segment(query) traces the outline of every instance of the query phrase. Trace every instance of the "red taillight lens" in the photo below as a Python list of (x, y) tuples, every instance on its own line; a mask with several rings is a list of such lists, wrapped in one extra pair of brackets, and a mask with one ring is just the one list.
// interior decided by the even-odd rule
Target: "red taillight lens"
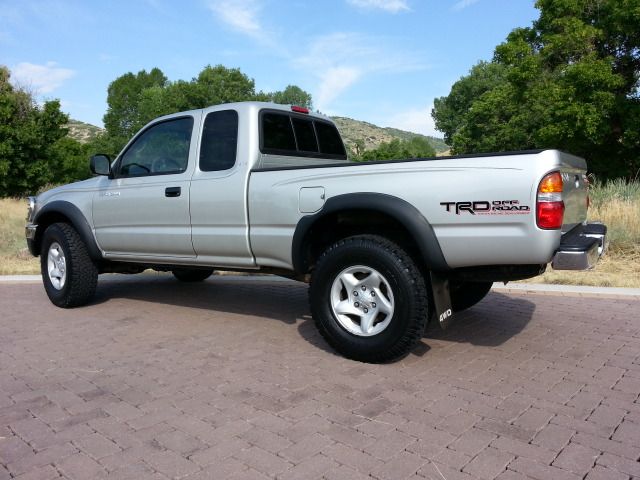
[(291, 109), (294, 112), (299, 113), (308, 114), (310, 113), (309, 109), (304, 107), (298, 106), (292, 106)]
[(540, 182), (537, 193), (537, 224), (540, 229), (558, 229), (562, 227), (565, 206), (562, 199), (563, 181), (560, 172), (553, 172), (546, 175)]
[(562, 227), (564, 211), (564, 202), (560, 201), (561, 202), (538, 202), (537, 213), (537, 223), (539, 228), (546, 229), (557, 229)]

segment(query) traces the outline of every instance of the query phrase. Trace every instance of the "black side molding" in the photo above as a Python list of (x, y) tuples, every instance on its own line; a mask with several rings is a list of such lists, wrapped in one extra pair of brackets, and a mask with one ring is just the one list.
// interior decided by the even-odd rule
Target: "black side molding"
[(86, 219), (80, 210), (70, 202), (58, 200), (46, 204), (37, 214), (33, 223), (39, 225), (33, 247), (34, 251), (32, 253), (39, 255), (40, 246), (44, 229), (39, 226), (45, 224), (46, 225), (60, 221), (66, 218), (77, 231), (85, 244), (89, 254), (92, 259), (98, 261), (102, 260), (102, 254), (96, 242), (91, 229)]
[(308, 268), (304, 253), (304, 247), (308, 240), (307, 236), (313, 225), (325, 216), (342, 211), (351, 210), (363, 210), (376, 211), (387, 215), (393, 218), (405, 228), (415, 240), (427, 269), (442, 272), (450, 271), (432, 227), (422, 214), (411, 204), (397, 197), (385, 194), (364, 192), (339, 195), (328, 199), (323, 207), (319, 212), (301, 218), (294, 233), (292, 244), (292, 258), (294, 270), (299, 273), (305, 273)]

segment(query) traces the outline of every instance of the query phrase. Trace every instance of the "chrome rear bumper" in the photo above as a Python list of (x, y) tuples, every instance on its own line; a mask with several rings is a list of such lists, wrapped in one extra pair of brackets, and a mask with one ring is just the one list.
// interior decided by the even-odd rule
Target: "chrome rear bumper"
[(601, 223), (590, 223), (576, 227), (562, 236), (561, 243), (552, 260), (552, 267), (556, 270), (587, 270), (593, 268), (606, 249), (606, 241), (607, 227)]

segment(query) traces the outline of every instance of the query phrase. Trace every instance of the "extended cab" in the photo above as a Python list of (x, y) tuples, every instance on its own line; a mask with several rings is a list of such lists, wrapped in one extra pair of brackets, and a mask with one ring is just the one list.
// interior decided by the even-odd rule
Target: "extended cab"
[(172, 272), (179, 281), (204, 281), (215, 269), (272, 273), (310, 282), (310, 302), (314, 320), (325, 339), (344, 356), (364, 361), (386, 361), (404, 355), (420, 339), (429, 318), (446, 326), (454, 312), (468, 308), (482, 299), (494, 283), (539, 276), (550, 262), (557, 269), (591, 269), (605, 248), (606, 226), (586, 222), (588, 196), (585, 160), (556, 150), (360, 163), (349, 162), (340, 134), (330, 119), (303, 108), (246, 101), (164, 116), (149, 123), (130, 141), (114, 161), (101, 154), (90, 159), (95, 178), (56, 188), (30, 199), (26, 233), (30, 253), (40, 257), (45, 290), (52, 302), (59, 307), (76, 307), (92, 300), (100, 272), (137, 273), (149, 268)]

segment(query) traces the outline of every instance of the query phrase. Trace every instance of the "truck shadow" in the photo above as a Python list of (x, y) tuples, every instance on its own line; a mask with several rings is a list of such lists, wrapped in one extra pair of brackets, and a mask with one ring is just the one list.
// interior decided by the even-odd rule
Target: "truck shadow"
[[(299, 334), (312, 344), (325, 351), (334, 353), (317, 332), (309, 312), (306, 284), (269, 277), (254, 278), (215, 276), (202, 283), (190, 284), (177, 281), (170, 275), (145, 275), (123, 276), (119, 275), (100, 281), (94, 305), (118, 299), (127, 299), (158, 304), (265, 318), (298, 326)], [(417, 356), (425, 355), (431, 348), (430, 341), (463, 343), (491, 347), (500, 345), (519, 334), (530, 321), (535, 310), (535, 304), (522, 297), (515, 297), (493, 292), (477, 305), (456, 315), (450, 327), (443, 332), (433, 321), (428, 328), (422, 342), (408, 355)], [(173, 315), (174, 320), (181, 317)]]
[(476, 305), (467, 310), (456, 314), (450, 327), (443, 331), (435, 322), (431, 322), (425, 333), (424, 339), (428, 342), (429, 339), (462, 343), (467, 343), (480, 346), (499, 346), (520, 333), (530, 321), (536, 308), (534, 303), (522, 297), (515, 297), (492, 291), (486, 298)]

